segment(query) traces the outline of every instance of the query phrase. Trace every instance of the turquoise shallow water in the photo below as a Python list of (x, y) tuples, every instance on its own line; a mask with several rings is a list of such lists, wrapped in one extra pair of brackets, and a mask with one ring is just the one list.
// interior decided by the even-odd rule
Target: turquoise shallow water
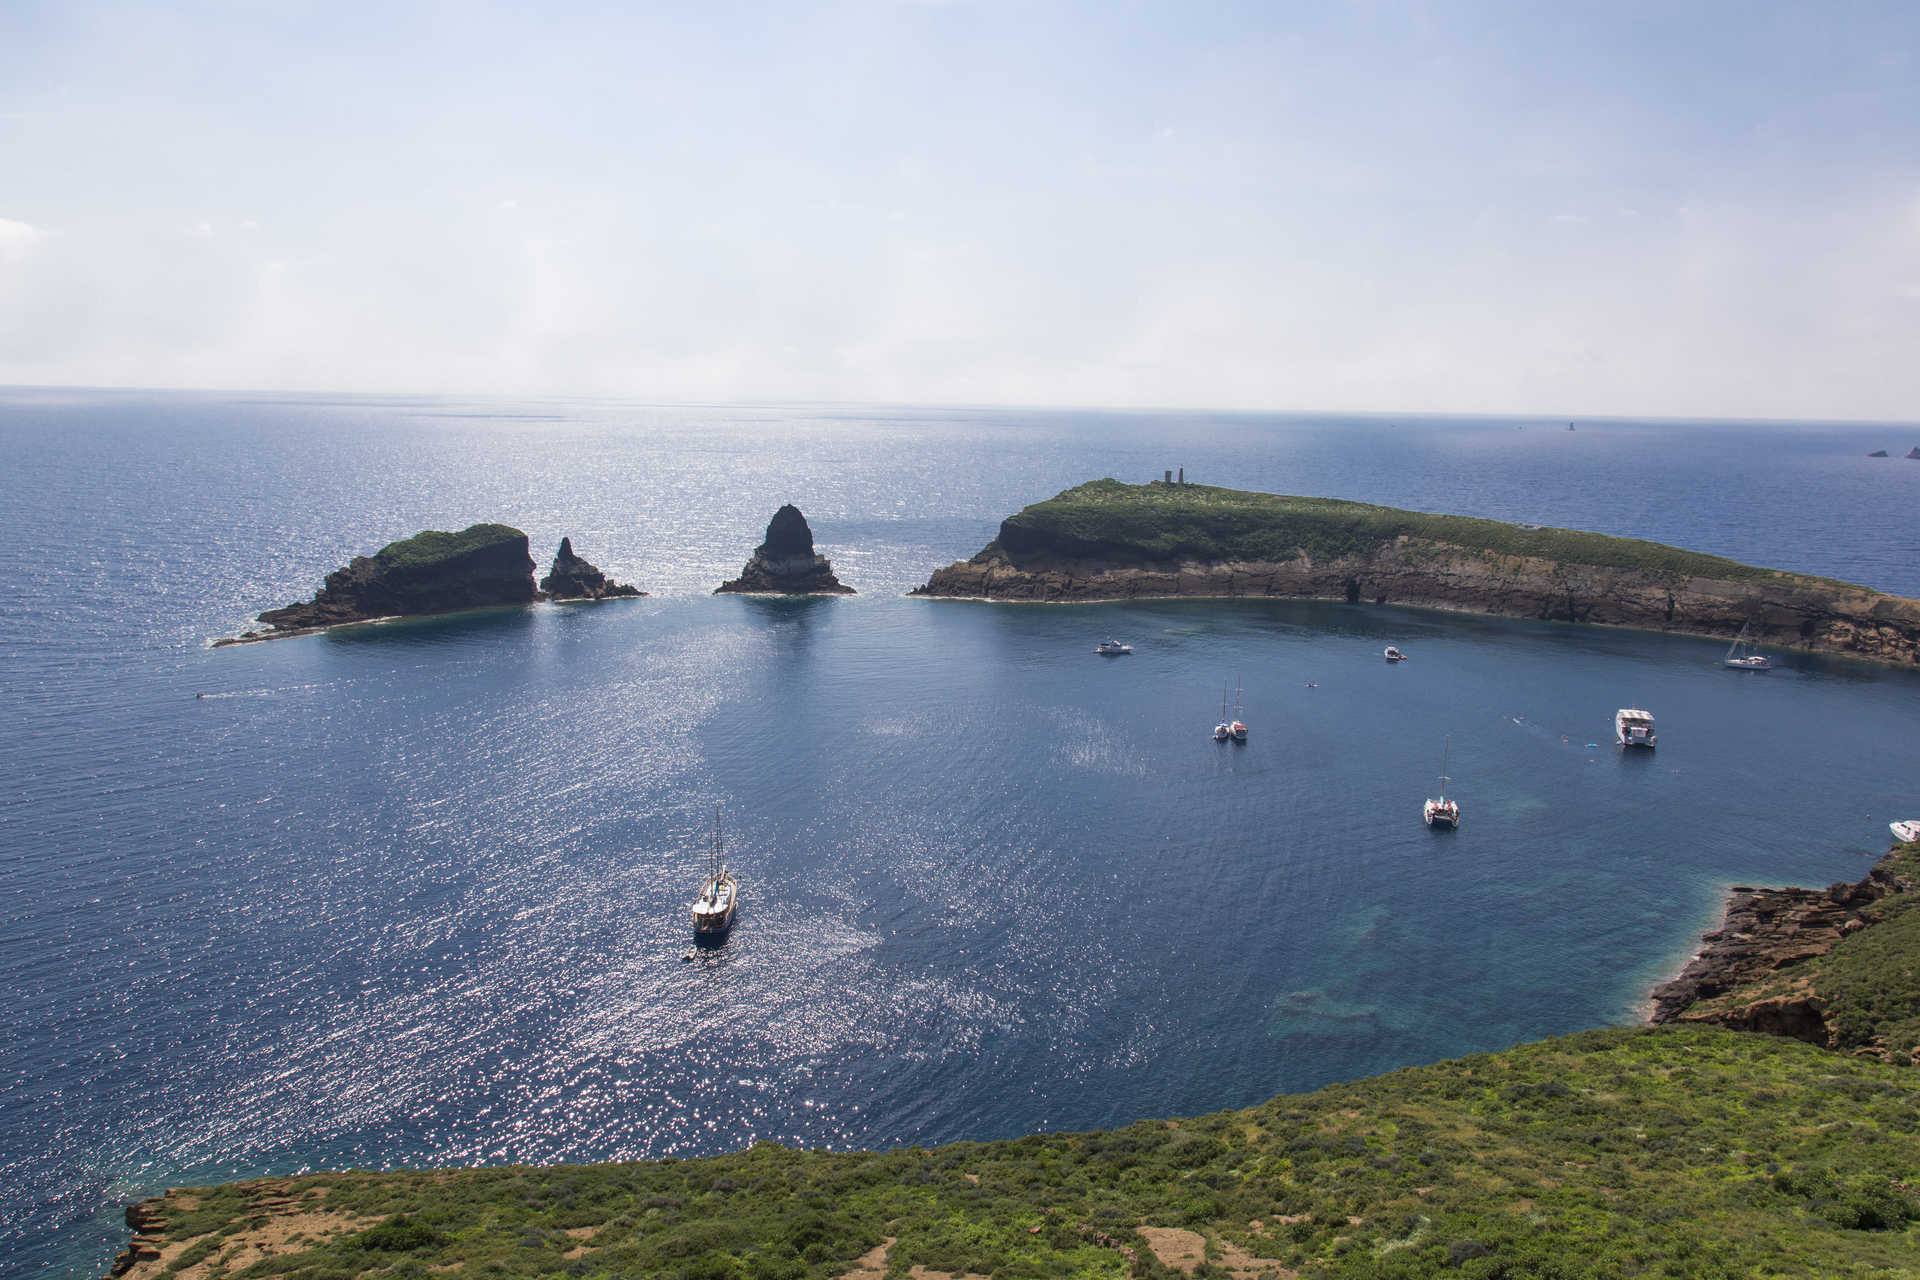
[[(1309, 601), (1021, 607), (902, 599), (932, 568), (975, 551), (1007, 512), (1086, 477), (1184, 467), (1202, 480), (1633, 533), (1914, 594), (1916, 465), (1859, 456), (1906, 440), (1883, 427), (1365, 420), (782, 406), (762, 409), (24, 392), (0, 397), (0, 442), (17, 465), (0, 481), (0, 688), (10, 708), (0, 745), (0, 1157), (0, 1248), (8, 1274), (94, 1275), (117, 1245), (119, 1204), (170, 1184), (325, 1166), (605, 1159), (726, 1150), (756, 1139), (843, 1147), (990, 1137), (1247, 1104), (1274, 1093), (1635, 1016), (1648, 985), (1685, 957), (1730, 882), (1855, 879), (1886, 846), (1886, 821), (1920, 811), (1920, 676), (1795, 655), (1767, 675), (1722, 671), (1713, 642)], [(487, 518), (527, 528), (543, 563), (561, 538), (653, 599), (465, 615), (213, 652), (205, 644), (392, 537)], [(799, 602), (711, 597), (782, 500), (799, 502), (856, 598)], [(688, 964), (685, 918), (713, 805), (722, 805), (746, 894), (738, 929), (718, 956)], [(1463, 830), (1435, 835), (1418, 821), (1447, 734)], [(1631, 703), (1659, 715), (1660, 750), (1626, 757), (1607, 744), (1612, 709)], [(1250, 742), (1212, 743), (1222, 681), (1244, 685)], [(1089, 651), (1110, 633), (1136, 649), (1109, 661)]]

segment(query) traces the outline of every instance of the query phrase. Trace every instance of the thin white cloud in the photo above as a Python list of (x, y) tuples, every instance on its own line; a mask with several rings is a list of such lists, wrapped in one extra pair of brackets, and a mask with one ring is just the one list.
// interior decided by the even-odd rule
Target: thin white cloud
[(22, 262), (48, 234), (44, 231), (24, 221), (0, 218), (0, 265)]

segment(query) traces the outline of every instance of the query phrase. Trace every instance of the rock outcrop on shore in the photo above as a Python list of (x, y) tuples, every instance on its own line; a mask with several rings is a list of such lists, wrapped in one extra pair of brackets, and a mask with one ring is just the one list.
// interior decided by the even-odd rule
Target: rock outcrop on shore
[(844, 585), (833, 575), (831, 561), (815, 552), (811, 531), (802, 513), (791, 504), (783, 505), (770, 520), (763, 542), (755, 549), (738, 578), (723, 583), (714, 593), (742, 593), (798, 595), (823, 594), (854, 594), (854, 588)]
[(527, 534), (502, 524), (477, 524), (457, 533), (428, 531), (384, 547), (372, 556), (356, 556), (348, 565), (329, 574), (313, 600), (258, 614), (268, 630), (247, 632), (239, 640), (259, 639), (377, 618), (445, 612), (481, 607), (532, 603), (537, 597)]
[(1059, 602), (1175, 597), (1288, 597), (1394, 604), (1731, 638), (1746, 624), (1758, 644), (1844, 654), (1899, 665), (1920, 664), (1920, 603), (1842, 582), (1770, 570), (1640, 540), (1321, 499), (1286, 497), (1187, 484), (1128, 485), (1107, 479), (1079, 486), (1006, 519), (989, 546), (970, 559), (939, 570), (912, 595)]
[[(1896, 846), (1857, 883), (1838, 882), (1823, 889), (1733, 887), (1720, 928), (1703, 935), (1704, 947), (1677, 976), (1653, 989), (1650, 1022), (1708, 1024), (1799, 1039), (1822, 1047), (1879, 1053), (1873, 1045), (1851, 1045), (1830, 1017), (1830, 998), (1823, 992), (1817, 963), (1830, 955), (1842, 940), (1876, 925), (1885, 913), (1883, 900), (1920, 889), (1911, 847)], [(1907, 1062), (1913, 1056), (1891, 1055)]]
[(640, 597), (646, 594), (635, 587), (611, 581), (599, 568), (574, 553), (569, 536), (563, 538), (547, 576), (540, 580), (539, 590), (555, 601), (588, 600)]

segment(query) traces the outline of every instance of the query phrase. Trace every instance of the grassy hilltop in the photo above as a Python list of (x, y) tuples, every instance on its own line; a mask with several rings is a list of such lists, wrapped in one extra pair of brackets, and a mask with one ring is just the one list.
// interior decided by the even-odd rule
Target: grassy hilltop
[[(345, 1280), (349, 1276), (790, 1278), (846, 1276), (870, 1250), (868, 1276), (905, 1276), (913, 1267), (1005, 1277), (1210, 1275), (1363, 1277), (1896, 1276), (1920, 1274), (1920, 1095), (1912, 1069), (1848, 1058), (1792, 1041), (1702, 1027), (1596, 1031), (1276, 1099), (1256, 1108), (1100, 1132), (856, 1154), (794, 1151), (766, 1144), (712, 1159), (575, 1167), (313, 1175), (197, 1191), (168, 1209), (172, 1274)], [(250, 1242), (268, 1221), (262, 1205), (308, 1232), (264, 1256)]]
[(1404, 536), (1475, 551), (1659, 574), (1743, 582), (1795, 581), (1810, 586), (1851, 586), (1829, 580), (1745, 565), (1729, 559), (1647, 541), (1565, 529), (1527, 526), (1471, 517), (1424, 513), (1344, 500), (1268, 494), (1194, 484), (1127, 484), (1111, 478), (1085, 483), (1027, 507), (1004, 522), (1000, 535), (980, 556), (1003, 555), (1020, 565), (1027, 556), (1048, 552), (1137, 560), (1142, 563), (1287, 561), (1304, 552), (1317, 562), (1368, 556)]

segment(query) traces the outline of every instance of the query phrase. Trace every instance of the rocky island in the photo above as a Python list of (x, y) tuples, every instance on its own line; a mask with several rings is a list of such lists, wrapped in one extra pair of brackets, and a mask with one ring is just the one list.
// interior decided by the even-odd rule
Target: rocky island
[(646, 594), (635, 587), (611, 581), (597, 567), (574, 553), (569, 536), (563, 538), (548, 573), (540, 582), (539, 591), (554, 601), (597, 601), (606, 599), (642, 597)]
[(1078, 486), (1005, 519), (996, 537), (976, 556), (937, 571), (913, 595), (997, 600), (1066, 602), (1171, 597), (1288, 597), (1404, 605), (1730, 638), (1748, 624), (1755, 642), (1905, 665), (1920, 663), (1920, 603), (1844, 582), (1760, 568), (1641, 540), (1570, 530), (1416, 512), (1341, 500), (1264, 494), (1188, 483), (1129, 484), (1108, 478)]
[(779, 508), (768, 524), (763, 542), (755, 549), (738, 577), (717, 587), (714, 594), (731, 593), (800, 595), (823, 594), (854, 594), (854, 589), (841, 583), (832, 572), (831, 561), (815, 552), (811, 530), (801, 511), (789, 503)]
[(263, 612), (257, 618), (268, 627), (215, 643), (228, 644), (306, 633), (326, 627), (381, 618), (445, 612), (490, 606), (528, 604), (538, 598), (532, 577), (534, 566), (526, 533), (505, 525), (482, 523), (456, 533), (429, 531), (389, 544), (371, 556), (358, 556), (328, 575), (313, 600)]

